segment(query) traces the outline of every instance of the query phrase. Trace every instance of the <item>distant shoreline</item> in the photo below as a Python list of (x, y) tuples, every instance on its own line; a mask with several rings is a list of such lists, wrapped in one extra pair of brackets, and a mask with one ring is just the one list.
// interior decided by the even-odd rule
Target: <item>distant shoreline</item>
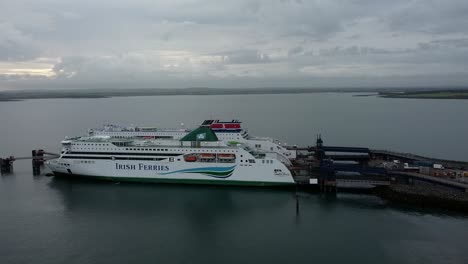
[(0, 102), (12, 102), (33, 99), (94, 99), (116, 97), (151, 96), (165, 96), (188, 95), (208, 96), (211, 95), (251, 95), (274, 94), (297, 94), (320, 93), (367, 93), (363, 95), (354, 95), (357, 96), (376, 96), (384, 98), (403, 98), (426, 99), (468, 99), (468, 88), (450, 89), (412, 89), (390, 88), (348, 88), (344, 89), (332, 88), (234, 88), (177, 88), (172, 89), (85, 89), (63, 90), (40, 90), (0, 91)]
[(397, 98), (420, 99), (468, 99), (468, 90), (460, 89), (455, 90), (441, 90), (419, 91), (415, 91), (393, 92), (379, 92), (379, 97), (386, 98)]

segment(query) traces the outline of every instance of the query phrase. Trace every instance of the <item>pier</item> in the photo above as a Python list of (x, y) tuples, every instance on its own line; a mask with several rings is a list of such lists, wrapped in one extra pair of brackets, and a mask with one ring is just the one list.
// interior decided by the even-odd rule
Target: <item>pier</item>
[(14, 161), (23, 160), (31, 160), (32, 164), (33, 175), (40, 175), (41, 171), (40, 172), (41, 168), (46, 160), (56, 158), (60, 156), (59, 154), (44, 151), (43, 149), (35, 149), (31, 151), (31, 156), (26, 156), (20, 157), (10, 156), (6, 158), (0, 158), (0, 166), (2, 174), (8, 174), (13, 172), (13, 165)]
[(389, 186), (390, 180), (385, 169), (381, 168), (368, 166), (371, 159), (370, 149), (359, 147), (325, 146), (321, 137), (318, 135), (315, 146), (295, 147), (288, 147), (289, 150), (296, 151), (296, 159), (292, 160), (292, 165), (290, 169), (296, 182), (300, 185), (305, 186), (312, 184), (318, 184), (319, 190), (325, 192), (336, 192), (338, 188), (370, 188), (378, 186)]
[(438, 177), (427, 174), (436, 163), (440, 169), (433, 169), (437, 175), (453, 175), (457, 173), (465, 178), (468, 168), (468, 162), (435, 159), (407, 153), (402, 153), (385, 150), (373, 150), (368, 148), (358, 147), (326, 146), (318, 135), (315, 146), (289, 147), (287, 148), (296, 152), (297, 158), (293, 160), (290, 169), (297, 184), (301, 186), (308, 186), (317, 183), (320, 191), (329, 192), (335, 192), (340, 188), (356, 188), (361, 189), (390, 186), (399, 179), (411, 183), (415, 180), (427, 182), (437, 186), (449, 187), (455, 191), (468, 192), (468, 184), (446, 177)]

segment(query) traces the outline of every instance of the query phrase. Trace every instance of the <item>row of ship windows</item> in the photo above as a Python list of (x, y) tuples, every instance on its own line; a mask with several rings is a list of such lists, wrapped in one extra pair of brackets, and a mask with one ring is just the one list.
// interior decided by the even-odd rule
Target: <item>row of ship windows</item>
[[(247, 160), (240, 160), (240, 162), (256, 163), (254, 159), (249, 159)], [(272, 164), (273, 162), (273, 160), (262, 160), (262, 164)]]
[[(132, 132), (116, 132), (114, 133), (118, 133), (126, 135), (130, 135), (133, 136), (135, 132), (136, 131), (130, 131)], [(177, 135), (185, 135), (188, 133), (175, 133), (169, 132), (169, 133)], [(145, 133), (145, 131), (137, 131), (138, 132)], [(159, 135), (156, 136), (166, 135), (163, 133)], [(113, 137), (118, 137), (114, 135), (113, 135)], [(153, 135), (147, 135), (150, 136), (155, 136)]]
[(93, 146), (108, 146), (108, 144), (104, 144), (92, 143), (94, 144), (90, 143), (74, 143), (71, 145), (85, 145), (90, 146), (88, 145)]
[[(156, 149), (138, 148), (126, 148), (125, 150), (145, 151), (169, 151), (173, 152), (180, 151), (179, 149)], [(239, 151), (229, 150), (203, 150), (203, 152), (221, 152), (223, 153), (230, 152), (232, 153), (237, 152)]]
[[(124, 135), (127, 135), (134, 136), (133, 132), (117, 132)], [(171, 135), (175, 135), (180, 136), (187, 135), (187, 133), (171, 133)], [(153, 136), (157, 137), (160, 136), (165, 136), (165, 134), (160, 134), (162, 135), (145, 135), (148, 136)], [(219, 133), (219, 134), (225, 136), (223, 135), (228, 135), (228, 133)], [(240, 138), (238, 137), (229, 137), (233, 139), (236, 138)], [(121, 137), (116, 135), (115, 135), (112, 137)], [(217, 132), (216, 134), (218, 134)], [(144, 134), (143, 136), (145, 136)]]
[[(172, 152), (180, 150), (181, 149), (156, 149), (138, 148), (125, 148), (125, 150), (147, 151), (172, 151)], [(78, 147), (75, 149), (79, 149), (98, 150), (119, 150), (121, 149), (111, 148), (112, 149), (106, 148), (92, 148)], [(230, 150), (205, 150), (205, 152), (220, 152), (227, 153), (225, 152), (232, 153), (236, 152), (238, 151)]]
[[(82, 145), (91, 146), (108, 146), (108, 144), (91, 143), (74, 143), (71, 145), (76, 146), (74, 145), (84, 146)], [(255, 147), (259, 147), (262, 145), (255, 145)], [(231, 139), (240, 139), (238, 138), (228, 138)], [(138, 149), (132, 149), (135, 150), (140, 150)], [(167, 149), (166, 150), (167, 152)]]
[(152, 149), (136, 148), (125, 148), (125, 150), (130, 150), (145, 151), (169, 151), (169, 149)]
[[(92, 143), (74, 143), (71, 145), (79, 145), (94, 146), (107, 146), (108, 144)], [(229, 139), (241, 139), (238, 137), (228, 137), (230, 138), (226, 138)]]
[[(152, 138), (165, 139), (172, 139), (175, 137), (171, 136), (154, 136), (148, 135), (150, 136), (136, 136), (136, 138), (143, 138), (148, 137)], [(113, 138), (126, 139), (132, 138), (134, 136), (130, 135), (128, 136), (113, 136)]]
[(110, 148), (112, 149), (106, 148), (90, 148), (80, 147), (75, 149), (82, 150), (120, 150), (118, 149), (114, 149)]
[(81, 160), (80, 163), (84, 163), (93, 164), (96, 162), (92, 160)]

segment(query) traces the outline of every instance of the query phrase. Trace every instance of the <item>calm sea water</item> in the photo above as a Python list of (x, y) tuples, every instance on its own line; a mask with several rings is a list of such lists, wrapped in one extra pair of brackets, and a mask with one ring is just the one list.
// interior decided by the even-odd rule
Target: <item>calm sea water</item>
[[(60, 179), (32, 175), (29, 161), (17, 161), (12, 175), (3, 175), (0, 179), (0, 263), (325, 263), (468, 263), (468, 217), (454, 213), (398, 206), (372, 196), (340, 193), (337, 197), (303, 193), (299, 195), (300, 213), (296, 216), (296, 197), (294, 192), (262, 189), (197, 186), (130, 184)], [(86, 133), (86, 128), (99, 126), (106, 122), (177, 128), (183, 121), (187, 127), (193, 127), (206, 118), (227, 119), (241, 119), (253, 135), (277, 137), (291, 144), (314, 144), (316, 134), (321, 133), (327, 145), (364, 146), (402, 151), (449, 159), (468, 160), (468, 124), (464, 118), (468, 113), (468, 102), (461, 100), (433, 100), (387, 99), (371, 97), (353, 97), (348, 94), (308, 94), (304, 95), (202, 96), (141, 97), (97, 99), (51, 99), (16, 102), (0, 102), (0, 156), (10, 155), (25, 156), (35, 147), (58, 152), (61, 138)]]

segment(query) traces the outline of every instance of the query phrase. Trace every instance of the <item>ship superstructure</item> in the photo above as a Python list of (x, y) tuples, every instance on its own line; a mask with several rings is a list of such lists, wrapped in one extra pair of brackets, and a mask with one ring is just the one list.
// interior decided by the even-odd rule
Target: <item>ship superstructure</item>
[[(267, 137), (256, 137), (249, 135), (248, 131), (242, 128), (242, 123), (238, 120), (225, 121), (215, 120), (205, 120), (201, 125), (210, 128), (216, 135), (220, 141), (233, 144), (241, 143), (255, 150), (267, 152), (276, 152), (282, 155), (282, 158), (291, 160), (296, 158), (296, 152), (289, 150), (279, 141), (275, 139)], [(190, 129), (180, 128), (181, 129), (148, 127), (128, 126), (106, 125), (103, 128), (89, 129), (89, 135), (103, 135), (118, 138), (133, 138), (133, 137), (145, 139), (181, 139), (193, 130)]]

